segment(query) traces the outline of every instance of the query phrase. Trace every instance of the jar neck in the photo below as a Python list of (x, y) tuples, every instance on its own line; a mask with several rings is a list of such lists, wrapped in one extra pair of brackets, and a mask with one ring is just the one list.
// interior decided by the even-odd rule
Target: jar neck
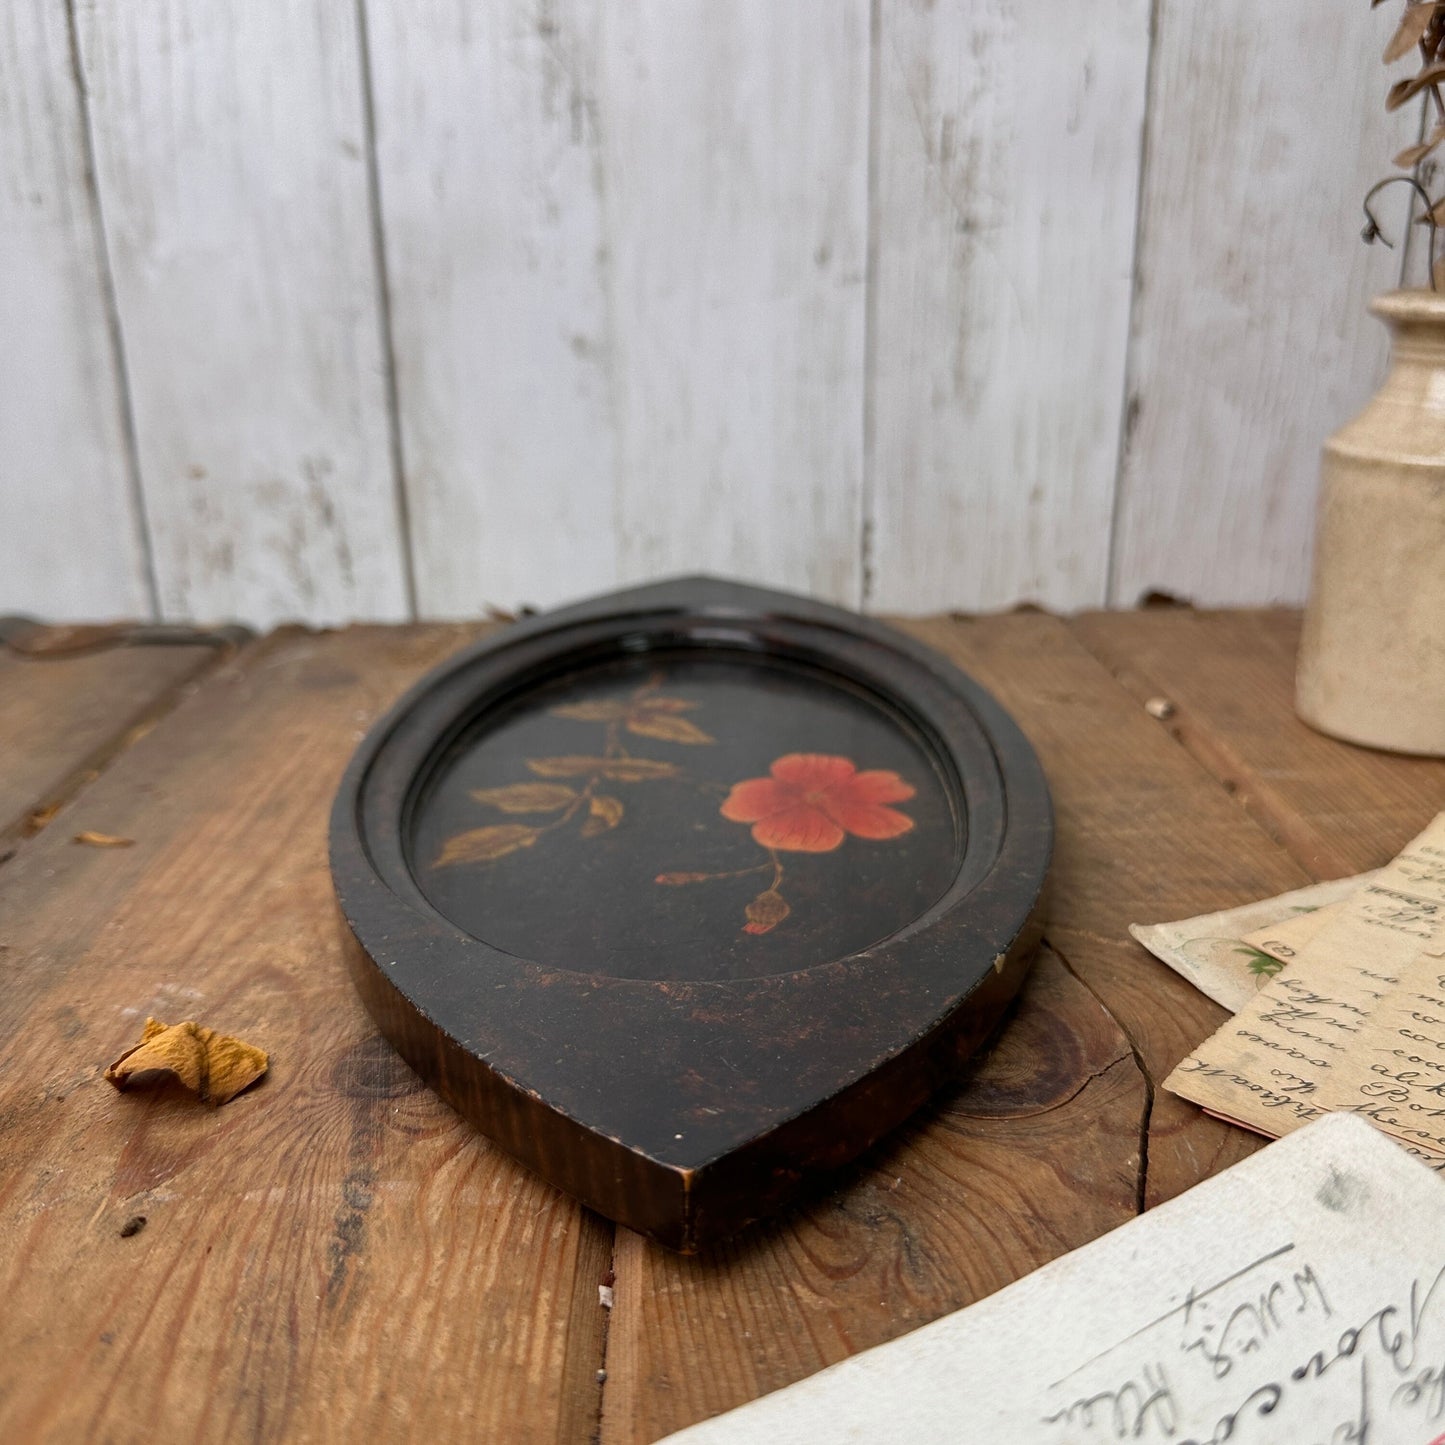
[(1390, 328), (1392, 356), (1397, 363), (1424, 365), (1435, 367), (1445, 365), (1445, 293), (1426, 290), (1401, 290), (1383, 294), (1372, 303), (1371, 310)]

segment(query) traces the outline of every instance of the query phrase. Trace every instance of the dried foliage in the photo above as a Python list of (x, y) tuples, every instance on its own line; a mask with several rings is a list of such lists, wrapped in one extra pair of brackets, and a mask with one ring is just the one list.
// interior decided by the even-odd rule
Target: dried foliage
[[(1390, 65), (1414, 53), (1419, 58), (1416, 72), (1391, 84), (1386, 95), (1386, 111), (1393, 111), (1424, 95), (1427, 112), (1422, 124), (1423, 138), (1394, 156), (1394, 164), (1412, 173), (1388, 177), (1370, 190), (1365, 200), (1366, 225), (1363, 234), (1367, 243), (1380, 239), (1391, 244), (1383, 234), (1370, 205), (1381, 189), (1396, 183), (1405, 183), (1414, 188), (1422, 209), (1415, 221), (1430, 228), (1431, 285), (1438, 288), (1445, 280), (1445, 260), (1436, 260), (1436, 228), (1445, 222), (1445, 195), (1432, 199), (1423, 165), (1445, 138), (1445, 96), (1441, 96), (1445, 78), (1445, 0), (1406, 0), (1397, 28), (1385, 48), (1383, 60)], [(1384, 0), (1371, 0), (1373, 9)]]

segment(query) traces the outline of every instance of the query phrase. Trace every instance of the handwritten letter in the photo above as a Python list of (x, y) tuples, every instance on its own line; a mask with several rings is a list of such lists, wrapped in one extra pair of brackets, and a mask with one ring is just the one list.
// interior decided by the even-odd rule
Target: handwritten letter
[(1032, 1445), (1224, 1445), (1315, 1445), (1319, 1442), (1432, 1442), (1445, 1431), (1445, 1185), (1359, 1119), (1337, 1116), (1318, 1123), (980, 1303), (671, 1439), (674, 1445), (803, 1445), (815, 1442), (1028, 1442)]
[[(1325, 1113), (1356, 1103), (1355, 1061), (1362, 1057), (1362, 1037), (1371, 1017), (1418, 954), (1445, 948), (1445, 814), (1441, 816), (1395, 860), (1351, 895), (1282, 972), (1265, 984), (1253, 1001), (1176, 1067), (1164, 1087), (1229, 1120), (1276, 1138)], [(1434, 1146), (1416, 1140), (1423, 1152), (1436, 1153)]]
[(1270, 939), (1277, 933), (1297, 945), (1304, 932), (1312, 937), (1338, 904), (1376, 875), (1366, 874), (1314, 885), (1243, 906), (1169, 923), (1130, 926), (1130, 933), (1154, 955), (1233, 1013), (1249, 1005), (1266, 982), (1280, 971), (1281, 954), (1256, 941), (1257, 929)]

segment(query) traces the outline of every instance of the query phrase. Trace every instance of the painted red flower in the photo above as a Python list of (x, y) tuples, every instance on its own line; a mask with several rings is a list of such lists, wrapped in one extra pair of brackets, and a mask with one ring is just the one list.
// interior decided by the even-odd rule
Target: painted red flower
[(913, 798), (916, 790), (892, 770), (859, 771), (848, 757), (795, 752), (772, 762), (769, 777), (753, 778), (734, 785), (720, 811), (730, 821), (752, 824), (752, 838), (763, 847), (785, 851), (826, 852), (838, 848), (849, 834), (874, 841), (893, 838), (913, 829), (913, 819), (886, 805)]

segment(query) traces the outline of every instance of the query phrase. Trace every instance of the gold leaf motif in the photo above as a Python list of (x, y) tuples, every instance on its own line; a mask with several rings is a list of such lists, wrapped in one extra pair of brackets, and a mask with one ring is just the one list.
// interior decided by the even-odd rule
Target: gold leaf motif
[(580, 832), (582, 837), (589, 838), (597, 836), (616, 827), (624, 815), (624, 806), (620, 800), (606, 795), (598, 795), (591, 798), (589, 808), (589, 817), (583, 824)]
[(668, 713), (679, 713), (694, 710), (701, 705), (694, 701), (658, 696), (645, 696), (636, 708), (645, 711)]
[(520, 783), (496, 788), (472, 790), (471, 797), (481, 803), (496, 807), (507, 813), (527, 813), (555, 811), (565, 807), (579, 796), (574, 789), (559, 783)]
[(791, 909), (785, 899), (775, 889), (768, 889), (758, 895), (747, 906), (745, 911), (748, 921), (744, 931), (754, 934), (762, 934), (770, 931), (790, 915)]
[(598, 777), (620, 782), (636, 782), (677, 776), (680, 770), (675, 764), (644, 758), (614, 758), (574, 755), (527, 759), (527, 767), (536, 775), (547, 778), (576, 777)]
[(619, 720), (625, 716), (627, 711), (627, 703), (617, 700), (605, 700), (562, 705), (548, 710), (550, 715), (571, 720), (606, 723)]
[(432, 867), (441, 867), (459, 863), (489, 862), (531, 845), (537, 840), (538, 830), (523, 824), (500, 824), (467, 831), (447, 839)]
[(629, 732), (651, 738), (682, 744), (710, 744), (715, 741), (711, 736), (686, 719), (679, 716), (648, 710), (636, 711), (629, 716), (626, 725)]

